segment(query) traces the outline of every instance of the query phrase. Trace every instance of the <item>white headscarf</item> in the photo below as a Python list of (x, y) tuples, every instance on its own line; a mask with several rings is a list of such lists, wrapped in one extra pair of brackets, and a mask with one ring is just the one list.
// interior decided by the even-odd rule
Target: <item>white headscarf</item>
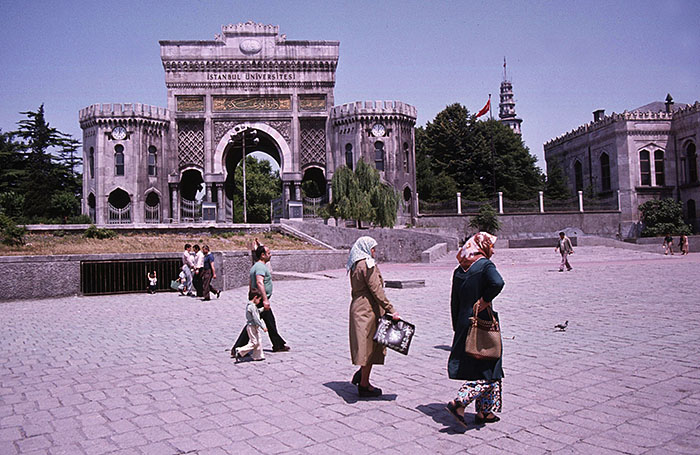
[(353, 270), (355, 265), (359, 260), (366, 259), (366, 263), (368, 268), (374, 267), (376, 261), (372, 258), (371, 249), (375, 247), (378, 243), (372, 237), (366, 236), (362, 236), (356, 240), (350, 251), (348, 260), (346, 266), (347, 271)]

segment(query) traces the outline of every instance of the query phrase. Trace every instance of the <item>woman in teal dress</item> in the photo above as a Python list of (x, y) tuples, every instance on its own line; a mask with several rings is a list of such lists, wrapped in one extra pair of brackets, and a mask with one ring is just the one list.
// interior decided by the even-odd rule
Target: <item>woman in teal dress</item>
[[(465, 381), (457, 393), (456, 398), (448, 403), (447, 409), (460, 423), (466, 426), (464, 418), (464, 410), (474, 400), (476, 409), (475, 424), (491, 423), (501, 419), (493, 413), (501, 411), (501, 381), (504, 375), (502, 368), (501, 358), (493, 360), (476, 359), (466, 354), (465, 349), (466, 338), (474, 311), (474, 304), (478, 302), (477, 312), (481, 319), (490, 319), (487, 308), (504, 287), (504, 281), (491, 260), (496, 237), (484, 232), (480, 232), (469, 239), (457, 255), (460, 265), (454, 270), (451, 297), (451, 310), (454, 335), (451, 351), (448, 362), (448, 374), (450, 379)], [(498, 315), (494, 310), (493, 315), (498, 319)]]

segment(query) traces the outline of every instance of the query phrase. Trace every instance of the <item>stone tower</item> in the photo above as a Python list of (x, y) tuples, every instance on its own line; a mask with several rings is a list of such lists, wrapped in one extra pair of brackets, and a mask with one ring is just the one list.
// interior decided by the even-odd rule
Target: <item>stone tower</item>
[(506, 61), (504, 56), (503, 75), (503, 80), (500, 86), (499, 121), (508, 126), (517, 134), (521, 135), (521, 127), (522, 119), (518, 118), (515, 111), (515, 102), (513, 98), (512, 82), (507, 78)]

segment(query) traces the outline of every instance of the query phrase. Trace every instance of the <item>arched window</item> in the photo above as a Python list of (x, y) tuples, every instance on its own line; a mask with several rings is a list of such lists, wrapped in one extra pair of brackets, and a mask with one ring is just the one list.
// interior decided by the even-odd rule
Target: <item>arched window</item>
[(580, 161), (576, 160), (574, 165), (575, 177), (575, 181), (576, 191), (582, 191), (583, 189), (583, 174), (582, 165)]
[(610, 191), (611, 189), (611, 185), (610, 162), (609, 155), (606, 153), (602, 153), (600, 157), (601, 175), (601, 182), (602, 188), (601, 188), (603, 192)]
[(149, 146), (148, 151), (148, 176), (157, 176), (157, 151), (155, 146)]
[(96, 199), (93, 193), (90, 193), (88, 197), (88, 212), (89, 216), (93, 223), (97, 222), (96, 221)]
[(403, 150), (404, 154), (403, 159), (403, 164), (404, 170), (407, 174), (409, 171), (409, 147), (407, 142), (403, 142)]
[(654, 152), (655, 174), (655, 185), (660, 186), (665, 186), (665, 179), (664, 156), (664, 150), (657, 150)]
[(650, 156), (649, 151), (645, 150), (641, 150), (639, 153), (640, 166), (641, 184), (643, 186), (651, 186), (651, 169)]
[(345, 147), (345, 159), (346, 165), (351, 171), (353, 168), (354, 161), (353, 157), (352, 146), (349, 142)]
[(94, 148), (90, 146), (88, 159), (89, 167), (89, 172), (90, 178), (94, 178)]
[(689, 199), (687, 202), (687, 217), (690, 222), (695, 226), (695, 220), (697, 217), (696, 207), (696, 203), (694, 199)]
[(688, 175), (690, 183), (697, 182), (698, 180), (697, 158), (696, 151), (696, 147), (694, 143), (690, 142), (686, 147), (686, 152), (688, 167)]
[(374, 142), (375, 154), (375, 168), (379, 171), (384, 171), (384, 143), (380, 141)]
[(118, 143), (114, 148), (115, 152), (114, 158), (115, 168), (115, 176), (124, 176), (124, 147)]

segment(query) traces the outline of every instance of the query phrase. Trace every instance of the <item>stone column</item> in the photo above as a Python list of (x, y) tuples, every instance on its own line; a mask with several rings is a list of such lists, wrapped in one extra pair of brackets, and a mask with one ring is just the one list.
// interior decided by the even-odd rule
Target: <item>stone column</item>
[(419, 214), (419, 194), (417, 191), (415, 194), (415, 211), (417, 217)]
[(295, 181), (294, 184), (294, 188), (295, 200), (300, 201), (302, 200), (301, 193), (301, 181)]
[(172, 221), (179, 224), (180, 219), (179, 202), (178, 198), (177, 185), (170, 185), (171, 195), (171, 201), (172, 217)]
[(225, 205), (225, 196), (223, 190), (223, 184), (218, 184), (217, 187), (217, 222), (225, 222), (225, 216), (226, 212)]
[(539, 191), (539, 207), (540, 213), (544, 213), (544, 208), (543, 195), (543, 191)]
[(462, 214), (461, 201), (461, 193), (459, 192), (456, 193), (457, 197), (457, 214), (461, 215)]
[(503, 208), (503, 192), (498, 192), (498, 200), (499, 214), (503, 214), (504, 213)]
[(584, 211), (583, 200), (583, 191), (578, 191), (579, 209), (580, 213)]

